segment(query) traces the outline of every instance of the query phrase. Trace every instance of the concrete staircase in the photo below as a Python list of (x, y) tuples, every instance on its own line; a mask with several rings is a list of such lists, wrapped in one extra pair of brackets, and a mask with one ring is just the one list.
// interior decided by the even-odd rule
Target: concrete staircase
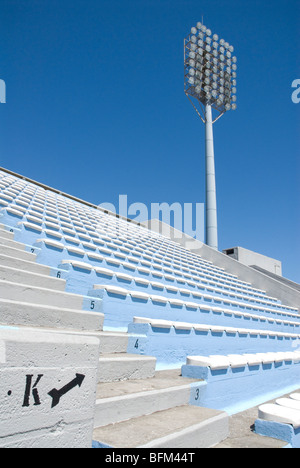
[(226, 413), (204, 408), (190, 406), (191, 391), (196, 389), (199, 382), (191, 379), (185, 379), (181, 377), (179, 369), (169, 371), (158, 371), (152, 378), (109, 383), (98, 385), (97, 392), (94, 438), (95, 447), (134, 448), (204, 448), (213, 446), (227, 437), (229, 417)]
[[(15, 327), (29, 333), (35, 332), (47, 336), (67, 336), (87, 340), (95, 338), (100, 339), (100, 354), (97, 358), (98, 362), (96, 400), (93, 438), (96, 446), (131, 447), (200, 447), (211, 446), (226, 438), (228, 431), (228, 416), (223, 412), (190, 406), (191, 391), (198, 385), (196, 380), (181, 378), (179, 370), (155, 372), (156, 359), (150, 356), (132, 355), (127, 353), (128, 339), (127, 333), (103, 331), (104, 316), (101, 312), (101, 300), (93, 299), (93, 308), (99, 311), (91, 310), (90, 304), (91, 298), (65, 292), (66, 280), (56, 276), (58, 270), (37, 263), (38, 249), (14, 241), (14, 234), (8, 231), (5, 226), (0, 225), (0, 327)], [(17, 438), (19, 446), (27, 443), (23, 436), (21, 443)]]
[(13, 234), (3, 229), (3, 225), (0, 229), (0, 323), (8, 325), (19, 325), (49, 329), (56, 328), (79, 334), (83, 330), (100, 339), (99, 382), (106, 382), (122, 380), (150, 378), (154, 375), (156, 359), (151, 357), (132, 355), (127, 354), (127, 333), (112, 333), (103, 331), (103, 321), (104, 317), (103, 313), (82, 310), (83, 301), (81, 296), (65, 292), (66, 280), (49, 276), (51, 268), (35, 263), (36, 255), (25, 250), (26, 246), (13, 240)]

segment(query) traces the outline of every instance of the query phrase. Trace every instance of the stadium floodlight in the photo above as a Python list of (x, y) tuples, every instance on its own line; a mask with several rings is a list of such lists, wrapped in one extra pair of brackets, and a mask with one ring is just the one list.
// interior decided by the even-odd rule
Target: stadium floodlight
[(218, 248), (216, 189), (213, 134), (213, 125), (227, 110), (237, 110), (236, 95), (237, 58), (233, 55), (234, 47), (216, 34), (200, 22), (196, 26), (191, 28), (191, 32), (184, 40), (184, 91), (199, 116), (205, 125), (206, 159), (206, 244), (217, 250)]

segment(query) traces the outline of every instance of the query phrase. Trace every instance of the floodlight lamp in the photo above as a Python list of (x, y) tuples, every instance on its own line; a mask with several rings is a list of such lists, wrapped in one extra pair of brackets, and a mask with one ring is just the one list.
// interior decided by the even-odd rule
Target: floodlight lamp
[(226, 103), (228, 104), (225, 104), (225, 108), (227, 111), (230, 110), (231, 107), (230, 104)]
[(235, 94), (236, 94), (237, 90), (236, 87), (232, 87), (232, 93)]
[[(235, 97), (234, 91), (236, 91), (236, 65), (237, 59), (233, 55), (234, 48), (229, 43), (222, 39), (199, 21), (196, 27), (192, 27), (189, 35), (185, 40), (185, 93), (204, 105), (210, 105), (220, 116), (229, 109), (234, 101), (230, 98)], [(202, 113), (203, 107), (200, 113)]]
[(237, 108), (237, 106), (234, 102), (231, 106), (232, 111), (233, 110), (236, 110)]

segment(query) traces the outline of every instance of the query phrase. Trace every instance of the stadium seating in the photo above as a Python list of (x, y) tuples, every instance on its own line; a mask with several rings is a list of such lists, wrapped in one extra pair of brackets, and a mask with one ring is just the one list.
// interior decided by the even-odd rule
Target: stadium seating
[(245, 406), (251, 407), (275, 397), (299, 388), (300, 362), (300, 351), (294, 351), (282, 352), (253, 353), (201, 356), (188, 356), (186, 365), (182, 367), (182, 375), (186, 377), (202, 379), (206, 382), (204, 393), (196, 401), (200, 401), (203, 406), (212, 407), (222, 409), (231, 414), (241, 411)]
[(279, 438), (288, 442), (290, 448), (300, 448), (300, 393), (292, 393), (286, 398), (278, 398), (274, 403), (264, 404), (259, 407), (258, 412), (258, 418), (255, 423), (255, 430), (258, 434), (274, 438)]
[[(36, 343), (44, 333), (54, 340), (78, 341), (79, 350), (83, 340), (90, 344), (95, 376), (89, 385), (100, 384), (92, 392), (96, 398), (94, 419), (96, 446), (117, 446), (114, 437), (127, 420), (137, 421), (145, 417), (143, 424), (150, 424), (150, 416), (163, 411), (166, 422), (176, 409), (182, 413), (182, 420), (188, 420), (194, 428), (189, 443), (198, 446), (210, 446), (225, 438), (228, 431), (228, 415), (249, 407), (300, 388), (299, 373), (300, 316), (297, 306), (283, 304), (277, 299), (161, 235), (79, 200), (0, 169), (0, 341), (10, 327), (26, 341)], [(184, 426), (165, 437), (163, 433), (154, 440), (132, 440), (132, 446), (167, 446), (187, 443), (186, 433), (188, 427)], [(13, 436), (13, 428), (11, 434), (3, 434), (13, 443), (23, 443)], [(100, 354), (95, 361), (96, 340), (100, 340)], [(112, 437), (107, 431), (113, 423), (115, 432)], [(78, 373), (73, 361), (72, 372)], [(193, 418), (197, 414), (199, 425)], [(81, 444), (74, 438), (74, 444)]]

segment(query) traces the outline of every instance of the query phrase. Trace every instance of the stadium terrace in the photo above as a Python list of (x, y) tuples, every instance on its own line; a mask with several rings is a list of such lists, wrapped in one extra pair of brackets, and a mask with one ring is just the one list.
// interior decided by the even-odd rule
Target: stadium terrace
[[(113, 462), (138, 462), (138, 456), (120, 454), (117, 450), (138, 448), (165, 449), (224, 447), (300, 447), (300, 320), (299, 309), (300, 286), (257, 265), (251, 266), (231, 257), (235, 249), (225, 254), (185, 234), (178, 241), (173, 231), (160, 221), (137, 223), (0, 167), (0, 378), (1, 399), (0, 448), (90, 448), (115, 449), (106, 456)], [(234, 437), (237, 426), (240, 434)]]

